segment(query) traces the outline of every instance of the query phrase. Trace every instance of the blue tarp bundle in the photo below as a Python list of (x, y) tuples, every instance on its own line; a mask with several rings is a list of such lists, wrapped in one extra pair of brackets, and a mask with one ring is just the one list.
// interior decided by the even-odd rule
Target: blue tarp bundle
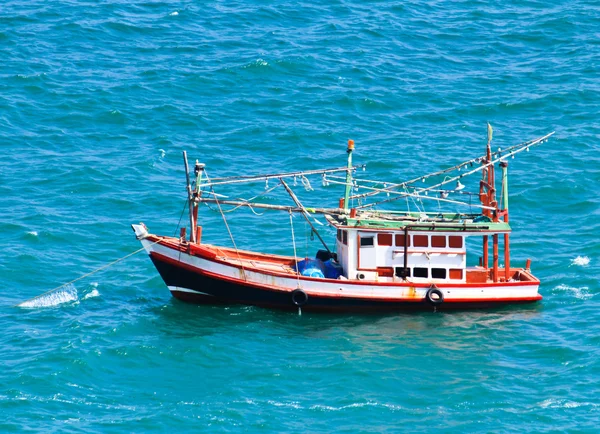
[(324, 278), (337, 279), (342, 273), (342, 267), (332, 259), (325, 262), (318, 259), (307, 258), (298, 262), (298, 270), (302, 276), (317, 278)]

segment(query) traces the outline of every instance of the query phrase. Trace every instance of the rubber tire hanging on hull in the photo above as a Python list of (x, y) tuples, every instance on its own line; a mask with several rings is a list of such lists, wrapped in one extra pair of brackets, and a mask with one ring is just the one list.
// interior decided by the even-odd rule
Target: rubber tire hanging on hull
[(308, 300), (308, 295), (302, 289), (298, 288), (291, 292), (291, 297), (293, 304), (299, 307), (300, 307), (306, 304)]
[[(429, 303), (434, 306), (438, 306), (444, 302), (444, 296), (441, 290), (438, 289), (435, 285), (431, 285), (427, 292), (425, 297), (428, 303)], [(432, 297), (434, 295), (437, 297)]]

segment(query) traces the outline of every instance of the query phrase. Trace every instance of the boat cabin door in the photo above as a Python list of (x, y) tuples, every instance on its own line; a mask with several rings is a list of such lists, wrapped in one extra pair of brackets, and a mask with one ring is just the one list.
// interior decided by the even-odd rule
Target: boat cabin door
[(358, 260), (357, 262), (359, 270), (373, 270), (377, 268), (376, 247), (376, 233), (370, 232), (358, 232)]

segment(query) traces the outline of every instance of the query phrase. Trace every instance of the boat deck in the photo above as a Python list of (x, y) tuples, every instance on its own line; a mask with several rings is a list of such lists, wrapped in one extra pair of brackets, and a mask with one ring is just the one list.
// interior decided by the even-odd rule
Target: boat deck
[[(228, 262), (234, 265), (254, 270), (261, 271), (280, 273), (296, 276), (295, 265), (296, 261), (300, 261), (305, 258), (295, 258), (291, 256), (270, 255), (253, 252), (211, 245), (203, 244), (202, 248), (213, 252), (216, 258), (224, 262)], [(492, 276), (492, 269), (487, 269), (478, 266), (466, 268), (466, 284), (490, 284), (494, 283)], [(510, 282), (532, 282), (537, 280), (528, 270), (521, 268), (510, 268)], [(387, 278), (380, 278), (378, 282), (386, 282), (390, 283), (395, 282), (402, 283), (401, 279), (397, 277), (389, 277)], [(498, 268), (499, 283), (505, 282), (505, 268)], [(448, 281), (449, 285), (453, 282)]]

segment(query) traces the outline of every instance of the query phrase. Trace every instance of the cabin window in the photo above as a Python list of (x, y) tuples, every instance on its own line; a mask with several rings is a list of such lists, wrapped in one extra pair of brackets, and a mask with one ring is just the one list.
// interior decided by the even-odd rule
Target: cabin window
[(392, 246), (392, 243), (393, 239), (392, 234), (385, 234), (381, 233), (383, 234), (378, 234), (377, 238), (378, 240), (378, 245), (381, 246)]
[(449, 247), (452, 248), (462, 248), (463, 246), (463, 237), (461, 236), (449, 236)]
[(450, 279), (462, 280), (463, 276), (463, 270), (461, 269), (450, 269), (449, 271), (449, 275)]
[(337, 232), (337, 239), (338, 241), (342, 241), (342, 230), (338, 229)]
[(345, 245), (349, 244), (348, 243), (347, 231), (342, 231), (342, 243)]
[(374, 245), (374, 237), (372, 236), (368, 237), (361, 237), (360, 240), (360, 247), (373, 247)]
[(426, 235), (413, 235), (413, 243), (415, 247), (428, 247), (428, 236)]
[(406, 270), (406, 275), (404, 275), (405, 270), (404, 267), (396, 267), (395, 272), (396, 276), (403, 278), (406, 277), (410, 277), (411, 275), (411, 269), (407, 267)]
[(433, 268), (431, 269), (432, 273), (432, 278), (437, 279), (446, 279), (446, 269), (442, 268)]
[(440, 248), (445, 248), (446, 246), (446, 236), (435, 235), (431, 237), (431, 247)]
[(377, 272), (380, 277), (393, 277), (394, 271), (395, 270), (391, 267), (377, 267)]
[[(396, 234), (395, 237), (395, 245), (400, 247), (404, 247), (405, 243), (405, 235), (403, 234)], [(410, 235), (408, 238), (408, 245), (410, 248)]]
[(429, 276), (428, 271), (429, 269), (428, 268), (416, 267), (413, 270), (413, 276), (419, 278), (428, 278)]

